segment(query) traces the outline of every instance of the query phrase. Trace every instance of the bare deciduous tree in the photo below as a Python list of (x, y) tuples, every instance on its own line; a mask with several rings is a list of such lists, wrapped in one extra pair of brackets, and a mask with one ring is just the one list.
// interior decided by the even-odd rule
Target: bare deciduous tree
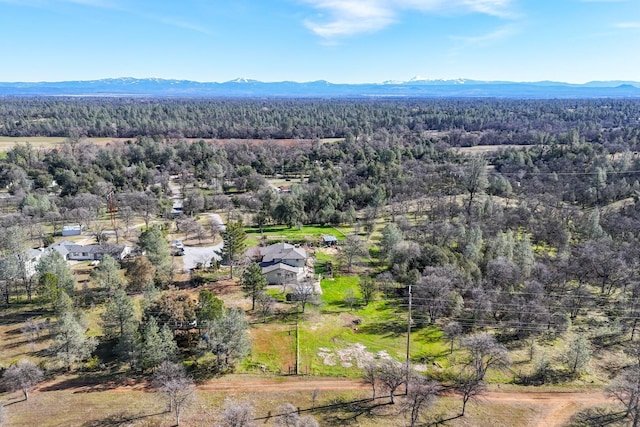
[(275, 299), (266, 293), (262, 291), (258, 296), (256, 301), (258, 310), (263, 319), (263, 322), (266, 322), (268, 316), (274, 312), (275, 306)]
[(433, 405), (441, 388), (440, 387), (437, 382), (431, 380), (421, 375), (415, 374), (411, 376), (407, 389), (407, 397), (403, 405), (406, 411), (410, 413), (410, 426), (412, 427), (416, 425), (422, 413)]
[(350, 310), (352, 310), (354, 305), (357, 301), (357, 299), (353, 290), (353, 289), (350, 288), (345, 291), (343, 299), (345, 304), (348, 305)]
[(182, 409), (192, 400), (195, 390), (195, 386), (192, 380), (187, 376), (183, 366), (172, 362), (165, 361), (155, 369), (153, 376), (153, 385), (159, 389), (162, 393), (166, 395), (169, 401), (169, 410), (174, 412), (176, 425), (180, 425), (180, 416)]
[(293, 404), (289, 403), (284, 403), (276, 408), (277, 416), (274, 422), (274, 426), (285, 427), (297, 427), (300, 417), (297, 408)]
[(313, 285), (309, 282), (304, 281), (297, 284), (294, 290), (294, 300), (299, 302), (301, 306), (302, 313), (304, 313), (307, 304), (310, 303), (314, 295)]
[(376, 387), (378, 379), (377, 370), (377, 365), (375, 360), (371, 360), (364, 364), (363, 368), (362, 379), (365, 384), (369, 384), (372, 389), (372, 399), (375, 399), (376, 395)]
[(443, 329), (443, 333), (446, 338), (450, 343), (450, 353), (453, 353), (453, 349), (455, 340), (462, 334), (462, 326), (457, 321), (452, 321), (447, 324)]
[(223, 410), (220, 414), (220, 420), (219, 427), (253, 427), (257, 425), (254, 423), (255, 415), (253, 406), (249, 403), (233, 401), (234, 400), (227, 399), (224, 404)]
[(474, 157), (469, 162), (463, 173), (463, 185), (469, 196), (468, 202), (466, 208), (468, 214), (470, 214), (473, 201), (476, 196), (488, 187), (487, 168), (487, 164), (486, 160), (480, 157)]
[(28, 318), (24, 325), (20, 328), (23, 334), (27, 335), (27, 339), (31, 347), (32, 351), (35, 349), (35, 340), (40, 337), (41, 325), (32, 318)]
[(462, 375), (455, 381), (454, 389), (457, 394), (461, 395), (463, 404), (461, 413), (461, 417), (465, 415), (466, 406), (469, 401), (475, 399), (485, 391), (486, 385), (483, 381), (473, 376)]
[(473, 371), (473, 375), (476, 379), (482, 381), (489, 368), (508, 366), (511, 362), (506, 348), (497, 342), (494, 336), (484, 333), (475, 335), (470, 336), (462, 340), (462, 347), (468, 350), (471, 356), (469, 364)]
[(33, 362), (26, 360), (21, 360), (16, 364), (9, 367), (5, 372), (2, 378), (7, 388), (11, 391), (22, 391), (25, 400), (28, 400), (30, 391), (43, 379), (43, 373)]
[(355, 234), (351, 234), (346, 237), (342, 250), (341, 255), (344, 259), (346, 263), (347, 270), (350, 271), (353, 264), (356, 258), (363, 256), (367, 254), (367, 249), (366, 242), (361, 238)]
[(389, 392), (390, 403), (394, 404), (395, 391), (403, 384), (406, 382), (406, 365), (390, 359), (386, 359), (378, 365), (377, 373), (379, 381), (383, 388)]
[(626, 370), (613, 380), (611, 384), (607, 388), (607, 393), (621, 402), (625, 407), (626, 415), (631, 421), (633, 427), (640, 427), (640, 369), (638, 365)]

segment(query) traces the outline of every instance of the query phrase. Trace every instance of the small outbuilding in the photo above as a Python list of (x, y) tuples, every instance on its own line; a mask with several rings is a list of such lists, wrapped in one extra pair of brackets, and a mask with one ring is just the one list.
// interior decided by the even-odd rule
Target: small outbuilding
[(324, 235), (322, 238), (323, 244), (328, 247), (337, 245), (337, 237), (333, 235)]
[(62, 227), (62, 236), (74, 236), (81, 235), (82, 231), (82, 226), (80, 225), (66, 225)]

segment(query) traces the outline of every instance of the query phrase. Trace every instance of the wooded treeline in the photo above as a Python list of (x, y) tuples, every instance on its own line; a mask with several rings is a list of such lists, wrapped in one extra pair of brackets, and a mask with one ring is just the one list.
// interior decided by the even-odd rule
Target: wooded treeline
[(460, 130), (451, 134), (448, 142), (452, 145), (531, 144), (539, 133), (559, 134), (575, 129), (590, 142), (612, 142), (618, 137), (628, 140), (638, 136), (637, 129), (640, 119), (640, 107), (635, 100), (512, 100), (504, 99), (468, 100), (464, 99), (320, 100), (290, 99), (214, 99), (72, 98), (3, 98), (0, 104), (0, 136), (43, 136), (74, 137), (79, 136), (133, 138), (141, 135), (180, 138), (268, 139), (299, 138), (304, 139), (344, 137), (366, 135), (383, 128), (395, 133)]

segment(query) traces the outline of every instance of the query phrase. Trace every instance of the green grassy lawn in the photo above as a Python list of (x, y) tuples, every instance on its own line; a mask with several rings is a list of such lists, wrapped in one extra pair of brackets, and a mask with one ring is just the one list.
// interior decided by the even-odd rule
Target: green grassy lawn
[(323, 235), (333, 235), (341, 240), (345, 238), (345, 235), (352, 231), (352, 227), (346, 227), (320, 226), (308, 225), (300, 228), (296, 227), (278, 226), (269, 226), (263, 227), (262, 236), (258, 227), (248, 227), (244, 229), (247, 234), (247, 238), (246, 242), (248, 246), (255, 246), (259, 244), (263, 236), (269, 241), (309, 242), (319, 242)]
[[(406, 345), (406, 313), (400, 312), (396, 307), (382, 300), (374, 301), (365, 307), (355, 304), (352, 310), (344, 301), (345, 292), (350, 289), (359, 300), (358, 276), (338, 276), (334, 279), (323, 279), (321, 284), (323, 291), (320, 301), (315, 305), (307, 305), (307, 313), (299, 315), (300, 372), (313, 375), (358, 377), (361, 372), (357, 367), (358, 362), (355, 358), (349, 362), (354, 366), (343, 366), (337, 359), (337, 351), (352, 352), (364, 345), (366, 352), (376, 354), (381, 351), (399, 360), (404, 360)], [(283, 323), (253, 324), (252, 336), (254, 340), (252, 354), (246, 370), (262, 364), (272, 372), (281, 372), (294, 363), (295, 351), (295, 338), (290, 332), (295, 324), (295, 315), (290, 315)], [(418, 361), (425, 358), (439, 358), (447, 349), (446, 343), (441, 340), (441, 332), (435, 327), (416, 330), (412, 337), (412, 358)], [(327, 359), (317, 355), (327, 349), (335, 355)], [(269, 292), (281, 300), (280, 290), (275, 288)], [(360, 324), (354, 324), (353, 319), (360, 319)]]

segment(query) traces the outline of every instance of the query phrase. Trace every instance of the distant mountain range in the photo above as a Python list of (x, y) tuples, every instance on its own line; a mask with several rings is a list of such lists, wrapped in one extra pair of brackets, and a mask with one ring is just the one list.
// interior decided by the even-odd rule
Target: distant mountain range
[(450, 80), (432, 80), (417, 78), (406, 81), (388, 81), (381, 83), (351, 84), (335, 84), (323, 80), (303, 83), (287, 81), (281, 82), (264, 82), (241, 78), (222, 83), (150, 78), (141, 79), (133, 78), (114, 78), (97, 80), (53, 82), (0, 82), (0, 96), (112, 96), (123, 97), (127, 96), (142, 97), (223, 97), (246, 98), (276, 97), (341, 98), (376, 98), (389, 97), (412, 98), (442, 98), (446, 97), (467, 98), (603, 98), (640, 98), (640, 83), (631, 81), (596, 81), (583, 84), (575, 84), (547, 81), (525, 83), (501, 81), (482, 81), (462, 79)]

